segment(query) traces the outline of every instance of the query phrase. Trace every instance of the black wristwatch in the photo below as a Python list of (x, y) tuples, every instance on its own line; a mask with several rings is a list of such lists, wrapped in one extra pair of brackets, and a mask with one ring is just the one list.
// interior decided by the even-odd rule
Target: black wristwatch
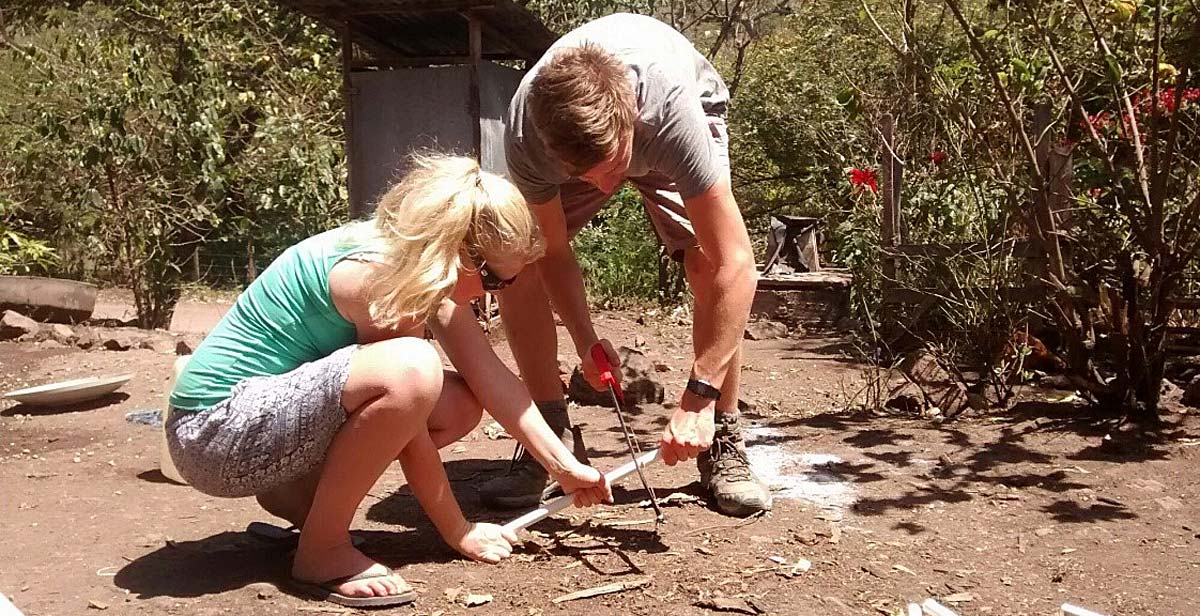
[(715, 401), (720, 399), (721, 395), (720, 390), (705, 380), (692, 378), (688, 382), (686, 386), (686, 390), (699, 397)]

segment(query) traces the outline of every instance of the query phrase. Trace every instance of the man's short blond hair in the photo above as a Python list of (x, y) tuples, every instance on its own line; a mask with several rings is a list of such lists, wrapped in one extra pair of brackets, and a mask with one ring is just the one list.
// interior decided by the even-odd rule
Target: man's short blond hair
[(616, 152), (623, 137), (632, 133), (636, 112), (634, 92), (627, 75), (627, 66), (613, 55), (595, 44), (587, 43), (582, 46), (558, 50), (538, 72), (531, 85), (529, 101), (535, 129), (550, 153), (565, 163), (571, 172), (578, 175), (608, 158)]

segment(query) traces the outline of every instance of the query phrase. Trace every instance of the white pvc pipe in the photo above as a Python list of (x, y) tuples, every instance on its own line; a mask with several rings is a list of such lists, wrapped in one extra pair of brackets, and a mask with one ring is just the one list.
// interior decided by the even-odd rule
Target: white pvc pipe
[(922, 606), (927, 613), (933, 616), (958, 616), (955, 612), (944, 606), (943, 606), (932, 598), (927, 598), (922, 604)]
[[(546, 502), (542, 506), (527, 513), (507, 523), (502, 527), (513, 532), (517, 532), (566, 508), (573, 503), (574, 496), (569, 493)], [(629, 461), (605, 475), (610, 486), (636, 471), (635, 462), (643, 468), (660, 459), (659, 450), (655, 450), (643, 453), (634, 460)]]
[(22, 612), (2, 593), (0, 593), (0, 616), (23, 616)]
[(1067, 603), (1064, 603), (1060, 608), (1064, 616), (1104, 616), (1093, 611)]

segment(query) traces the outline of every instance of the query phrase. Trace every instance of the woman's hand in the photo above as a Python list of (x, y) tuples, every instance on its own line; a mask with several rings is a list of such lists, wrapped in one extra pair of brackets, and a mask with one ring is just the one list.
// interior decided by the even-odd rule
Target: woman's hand
[(574, 495), (574, 507), (586, 507), (612, 501), (612, 490), (605, 476), (596, 469), (577, 462), (567, 469), (553, 477), (560, 485), (565, 493)]
[(456, 541), (451, 544), (462, 554), (473, 560), (493, 564), (510, 556), (512, 552), (512, 547), (518, 540), (516, 534), (498, 525), (487, 523), (472, 523), (467, 531)]

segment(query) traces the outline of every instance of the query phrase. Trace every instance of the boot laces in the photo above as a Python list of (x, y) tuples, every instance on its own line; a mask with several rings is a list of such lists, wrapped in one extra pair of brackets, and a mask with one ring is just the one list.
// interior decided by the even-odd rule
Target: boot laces
[(754, 479), (750, 469), (749, 461), (743, 448), (739, 447), (740, 438), (737, 432), (728, 432), (726, 433), (719, 433), (715, 436), (710, 450), (710, 454), (714, 473), (729, 481), (750, 481)]

